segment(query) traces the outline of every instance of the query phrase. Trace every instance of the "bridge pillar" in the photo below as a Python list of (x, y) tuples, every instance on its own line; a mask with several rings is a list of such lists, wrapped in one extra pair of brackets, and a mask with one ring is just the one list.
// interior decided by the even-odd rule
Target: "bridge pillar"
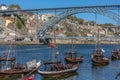
[(119, 27), (116, 27), (115, 29), (115, 33), (118, 34), (119, 34)]
[(117, 30), (118, 36), (120, 33), (120, 27), (118, 25)]
[(105, 35), (109, 34), (108, 33), (108, 28), (105, 28)]
[(115, 34), (117, 29), (116, 28), (111, 29), (114, 31)]

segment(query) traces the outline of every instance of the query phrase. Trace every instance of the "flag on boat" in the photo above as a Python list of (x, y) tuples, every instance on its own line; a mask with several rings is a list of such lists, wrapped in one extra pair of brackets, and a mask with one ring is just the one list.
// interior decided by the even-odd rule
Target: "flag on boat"
[(27, 65), (28, 70), (29, 69), (33, 68), (37, 66), (36, 60), (35, 59), (26, 63)]
[(102, 48), (102, 52), (105, 52), (104, 48), (103, 50)]

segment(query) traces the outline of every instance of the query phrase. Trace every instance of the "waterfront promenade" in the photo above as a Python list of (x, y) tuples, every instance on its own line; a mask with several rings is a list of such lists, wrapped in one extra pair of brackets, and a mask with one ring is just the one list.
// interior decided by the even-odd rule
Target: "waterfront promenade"
[[(31, 41), (16, 41), (16, 44), (21, 45), (33, 45), (38, 44), (42, 44), (44, 43), (40, 43), (39, 40), (35, 40)], [(76, 40), (75, 39), (74, 44), (96, 44), (96, 41), (90, 40)], [(67, 40), (69, 39), (61, 40), (57, 39), (56, 42), (58, 44), (71, 44), (71, 39)], [(116, 44), (118, 42), (110, 41), (102, 41), (99, 43), (104, 44)], [(12, 41), (3, 42), (5, 41), (0, 41), (0, 44), (10, 44), (11, 42)]]

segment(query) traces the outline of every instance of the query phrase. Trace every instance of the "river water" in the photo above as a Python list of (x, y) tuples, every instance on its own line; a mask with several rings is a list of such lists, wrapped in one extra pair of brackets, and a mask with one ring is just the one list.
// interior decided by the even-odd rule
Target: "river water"
[[(90, 57), (95, 47), (95, 45), (91, 44), (76, 44), (74, 50), (78, 52), (79, 54), (77, 55), (82, 55), (84, 56), (84, 60), (83, 61), (80, 65), (78, 70), (77, 73), (71, 76), (61, 79), (56, 79), (58, 80), (120, 80), (120, 76), (116, 79), (115, 78), (118, 73), (120, 73), (120, 62), (119, 60), (111, 61), (109, 62), (111, 63), (105, 66), (95, 66), (97, 67), (92, 66), (91, 59), (91, 57)], [(38, 61), (40, 60), (43, 61), (49, 59), (50, 59), (50, 58), (52, 54), (52, 49), (47, 47), (47, 45), (20, 45), (22, 46), (17, 46), (17, 62), (20, 63), (26, 63), (28, 61), (35, 59)], [(71, 46), (72, 45), (66, 44), (62, 45), (58, 45), (59, 56), (59, 60), (60, 58), (63, 62), (64, 52), (65, 52), (69, 50)], [(116, 45), (102, 44), (101, 47), (105, 50), (105, 54), (103, 54), (107, 57), (110, 57), (111, 53), (111, 52), (115, 46)], [(36, 73), (35, 74), (35, 79), (33, 80), (47, 80), (49, 79), (45, 79), (40, 75)], [(6, 47), (2, 45), (0, 46), (0, 50), (2, 50)], [(38, 68), (41, 69), (42, 69), (42, 67)], [(53, 80), (52, 78), (51, 80)]]

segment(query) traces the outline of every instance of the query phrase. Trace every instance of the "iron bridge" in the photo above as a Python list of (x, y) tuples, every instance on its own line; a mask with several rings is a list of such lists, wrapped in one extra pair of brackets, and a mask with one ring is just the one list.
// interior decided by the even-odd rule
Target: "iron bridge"
[[(79, 13), (93, 13), (102, 15), (110, 18), (114, 20), (118, 23), (120, 23), (120, 14), (117, 13), (117, 10), (120, 10), (120, 5), (102, 5), (100, 6), (86, 6), (74, 7), (70, 7), (54, 8), (49, 8), (33, 9), (17, 10), (10, 10), (4, 11), (0, 11), (1, 14), (9, 13), (14, 14), (19, 14), (21, 12), (32, 12), (36, 14), (36, 35), (38, 39), (39, 39), (43, 38), (43, 40), (46, 33), (50, 27), (54, 27), (54, 25), (58, 23), (63, 19), (70, 15), (76, 14)], [(55, 13), (55, 16), (51, 17), (48, 21), (45, 22), (41, 25), (37, 25), (37, 21), (38, 17), (37, 19), (39, 13)]]

